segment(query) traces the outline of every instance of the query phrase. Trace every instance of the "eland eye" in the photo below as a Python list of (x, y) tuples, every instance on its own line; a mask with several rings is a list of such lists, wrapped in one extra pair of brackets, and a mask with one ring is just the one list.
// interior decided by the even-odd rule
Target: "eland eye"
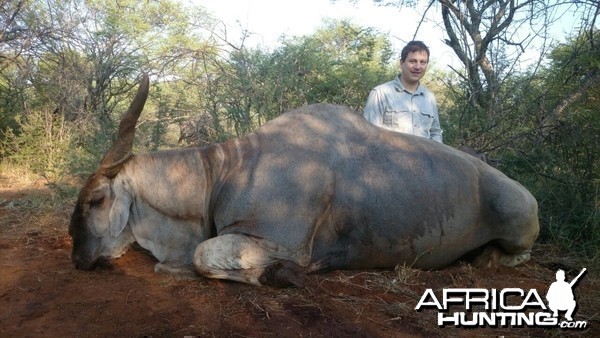
[(98, 206), (102, 204), (104, 200), (104, 196), (102, 196), (91, 200), (90, 202), (90, 206), (95, 207), (93, 206)]
[(103, 204), (101, 203), (104, 202), (104, 197), (100, 197), (95, 199), (94, 199), (90, 201), (90, 207), (97, 207)]
[(90, 199), (89, 203), (91, 207), (95, 207), (99, 206), (104, 202), (105, 196), (104, 194), (99, 193), (97, 194), (93, 194)]

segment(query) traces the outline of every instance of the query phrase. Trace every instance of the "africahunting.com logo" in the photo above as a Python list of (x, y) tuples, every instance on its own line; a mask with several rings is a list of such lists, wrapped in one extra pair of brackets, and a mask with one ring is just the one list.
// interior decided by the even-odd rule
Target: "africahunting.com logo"
[[(520, 288), (488, 289), (476, 288), (450, 288), (442, 290), (441, 299), (436, 296), (432, 289), (427, 289), (421, 297), (415, 308), (418, 312), (424, 309), (438, 309), (437, 323), (439, 327), (453, 326), (460, 327), (556, 327), (564, 329), (585, 329), (588, 321), (573, 321), (573, 314), (577, 306), (574, 294), (574, 287), (586, 271), (585, 267), (571, 282), (565, 281), (565, 273), (562, 269), (556, 272), (556, 281), (551, 284), (546, 295), (547, 305), (542, 299), (536, 289), (525, 290)], [(560, 320), (560, 312), (564, 312), (564, 320)]]

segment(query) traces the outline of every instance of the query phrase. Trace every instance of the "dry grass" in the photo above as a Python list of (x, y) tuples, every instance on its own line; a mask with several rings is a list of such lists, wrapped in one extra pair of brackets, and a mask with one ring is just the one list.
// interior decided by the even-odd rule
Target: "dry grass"
[(40, 178), (40, 176), (34, 174), (26, 168), (5, 163), (0, 162), (0, 188), (7, 189), (15, 188), (19, 188), (30, 184)]
[(392, 281), (392, 283), (398, 283), (408, 285), (414, 285), (414, 279), (418, 277), (422, 270), (416, 269), (411, 266), (407, 266), (404, 262), (402, 265), (397, 265), (394, 270), (397, 278)]

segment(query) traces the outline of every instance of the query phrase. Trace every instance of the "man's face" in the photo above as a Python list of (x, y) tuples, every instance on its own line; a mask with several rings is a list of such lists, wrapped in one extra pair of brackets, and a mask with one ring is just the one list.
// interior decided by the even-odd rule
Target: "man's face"
[(425, 73), (427, 69), (428, 63), (428, 54), (424, 51), (419, 51), (415, 52), (408, 53), (408, 54), (405, 60), (400, 62), (401, 70), (401, 76), (404, 82), (408, 84), (414, 84), (418, 83)]

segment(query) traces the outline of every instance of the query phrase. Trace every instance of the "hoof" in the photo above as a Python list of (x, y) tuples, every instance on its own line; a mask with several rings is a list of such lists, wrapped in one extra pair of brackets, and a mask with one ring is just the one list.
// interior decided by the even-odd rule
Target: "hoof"
[(274, 287), (286, 287), (294, 285), (299, 287), (303, 285), (306, 274), (304, 268), (297, 264), (286, 260), (268, 266), (259, 278), (259, 282), (263, 285), (273, 286)]

